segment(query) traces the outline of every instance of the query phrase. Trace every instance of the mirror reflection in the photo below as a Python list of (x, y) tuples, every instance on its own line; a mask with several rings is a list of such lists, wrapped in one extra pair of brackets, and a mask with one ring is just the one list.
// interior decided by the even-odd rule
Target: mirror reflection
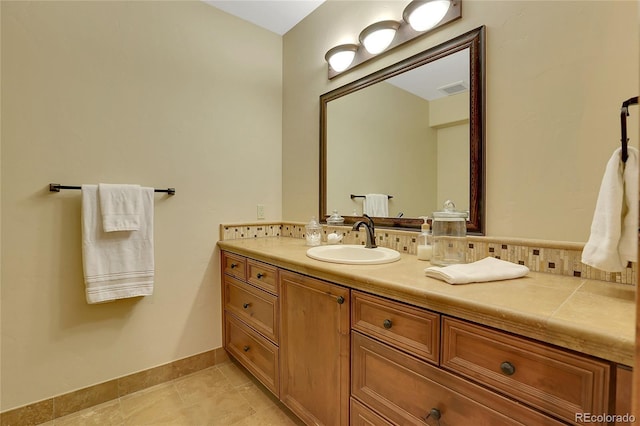
[(335, 209), (345, 214), (357, 216), (363, 213), (379, 216), (372, 204), (385, 202), (352, 195), (380, 194), (391, 195), (387, 200), (386, 217), (410, 217), (431, 216), (433, 211), (439, 210), (447, 199), (455, 200), (458, 210), (467, 211), (469, 206), (469, 50), (468, 48), (330, 102), (327, 108), (327, 163), (331, 166), (327, 177), (327, 215)]
[(321, 96), (321, 217), (326, 219), (335, 209), (348, 220), (366, 213), (376, 217), (376, 223), (386, 226), (417, 228), (422, 222), (419, 217), (432, 216), (432, 212), (441, 210), (445, 200), (453, 199), (458, 210), (469, 212), (469, 232), (482, 233), (483, 216), (481, 209), (482, 182), (483, 114), (482, 108), (483, 56), (483, 27)]

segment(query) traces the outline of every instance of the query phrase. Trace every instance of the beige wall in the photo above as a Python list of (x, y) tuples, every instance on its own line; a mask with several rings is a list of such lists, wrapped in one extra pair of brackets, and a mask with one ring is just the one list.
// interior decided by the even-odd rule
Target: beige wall
[(442, 211), (445, 201), (450, 200), (454, 201), (457, 210), (465, 211), (469, 211), (469, 187), (468, 183), (470, 178), (469, 157), (469, 144), (468, 137), (470, 130), (468, 122), (445, 127), (437, 129), (438, 150), (437, 203), (436, 210)]
[(443, 97), (430, 102), (430, 108), (429, 121), (432, 126), (436, 127), (438, 147), (437, 192), (436, 210), (441, 211), (446, 200), (453, 200), (458, 211), (469, 211), (469, 202), (470, 198), (469, 191), (470, 168), (469, 137), (470, 132), (469, 121), (469, 91), (454, 95)]
[[(418, 40), (380, 57), (330, 81), (326, 74), (325, 52), (333, 46), (346, 42), (357, 42), (358, 33), (369, 24), (381, 19), (398, 19), (407, 2), (355, 1), (329, 0), (284, 36), (283, 215), (286, 220), (304, 220), (317, 211), (318, 199), (317, 157), (319, 96), (324, 93), (455, 36), (483, 25), (487, 28), (486, 229), (488, 235), (585, 242), (588, 238), (593, 211), (604, 167), (620, 139), (619, 109), (622, 101), (638, 94), (638, 36), (637, 32), (638, 3), (634, 1), (585, 2), (581, 1), (502, 1), (468, 0), (464, 2), (462, 19)], [(640, 111), (635, 107), (629, 120), (631, 145), (638, 146), (638, 118)]]
[[(282, 38), (197, 1), (184, 2), (2, 2), (2, 240), (2, 397), (1, 411), (220, 347), (221, 341), (219, 263), (215, 247), (220, 222), (256, 220), (256, 203), (264, 203), (268, 220), (281, 218)], [(47, 192), (48, 182), (71, 184), (107, 182), (163, 187), (176, 186), (177, 196), (155, 196), (155, 295), (99, 305), (85, 304), (80, 245), (80, 191)]]

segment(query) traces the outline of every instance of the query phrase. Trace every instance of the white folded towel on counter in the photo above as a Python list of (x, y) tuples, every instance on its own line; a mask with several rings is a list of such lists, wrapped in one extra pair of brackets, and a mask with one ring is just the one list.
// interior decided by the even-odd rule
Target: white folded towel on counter
[(368, 215), (374, 217), (389, 217), (388, 208), (388, 196), (384, 194), (367, 194), (364, 201), (363, 206), (363, 212)]
[(105, 302), (128, 297), (147, 296), (153, 294), (154, 276), (154, 247), (153, 228), (154, 188), (141, 188), (142, 200), (142, 211), (139, 231), (104, 232), (97, 185), (82, 185), (82, 248), (86, 299), (89, 304)]
[(124, 231), (134, 231), (140, 229), (140, 225), (142, 209), (142, 195), (140, 185), (116, 184), (108, 184), (100, 183), (98, 186), (98, 192), (102, 217), (103, 228), (105, 232)]
[(488, 257), (472, 263), (464, 264), (456, 264), (443, 267), (429, 267), (425, 269), (425, 275), (445, 281), (450, 284), (465, 284), (475, 282), (484, 282), (511, 279), (522, 277), (528, 274), (529, 270), (526, 266), (517, 264), (491, 257)]
[(604, 271), (613, 272), (619, 272), (624, 270), (629, 262), (637, 260), (638, 229), (638, 150), (633, 147), (628, 147), (628, 158), (625, 164), (621, 159), (621, 148), (616, 149), (607, 164), (599, 192), (591, 227), (589, 239), (582, 252), (582, 263)]

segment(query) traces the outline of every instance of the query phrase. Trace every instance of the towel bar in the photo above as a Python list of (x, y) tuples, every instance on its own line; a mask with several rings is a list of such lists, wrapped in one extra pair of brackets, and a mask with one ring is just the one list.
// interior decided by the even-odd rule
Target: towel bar
[[(58, 192), (62, 189), (80, 190), (82, 186), (73, 186), (63, 185), (55, 183), (50, 183), (49, 186), (49, 191), (52, 192)], [(169, 195), (175, 195), (175, 188), (169, 188), (165, 189), (154, 189), (154, 192), (159, 193), (166, 193)]]
[[(351, 199), (358, 198), (364, 198), (367, 196), (363, 195), (357, 195), (351, 194), (350, 197)], [(394, 197), (391, 195), (387, 195), (388, 199), (392, 199)]]
[(627, 138), (627, 134), (626, 117), (629, 116), (628, 107), (631, 105), (638, 105), (638, 97), (633, 97), (623, 102), (620, 115), (621, 119), (621, 133), (622, 135), (621, 139), (622, 147), (621, 157), (623, 162), (626, 162), (628, 158), (628, 152), (627, 148), (629, 139)]

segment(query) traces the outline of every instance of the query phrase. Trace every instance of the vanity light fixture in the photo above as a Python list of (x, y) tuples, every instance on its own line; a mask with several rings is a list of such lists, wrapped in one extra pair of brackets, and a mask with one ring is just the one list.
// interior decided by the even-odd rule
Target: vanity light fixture
[(434, 28), (446, 15), (452, 3), (450, 0), (414, 0), (403, 10), (403, 19), (416, 31), (422, 32)]
[(329, 63), (328, 72), (328, 78), (331, 79), (344, 72), (379, 55), (389, 51), (405, 43), (457, 19), (461, 18), (461, 6), (462, 0), (413, 0), (404, 8), (401, 21), (389, 20), (380, 21), (366, 27), (359, 35), (359, 44), (345, 44), (334, 47), (325, 54), (325, 60)]
[(390, 45), (393, 40), (400, 25), (399, 21), (387, 20), (378, 22), (377, 22), (365, 28), (359, 35), (359, 41), (370, 54), (377, 54), (385, 50)]
[(331, 67), (335, 72), (341, 72), (347, 69), (352, 63), (356, 53), (358, 46), (354, 44), (344, 44), (335, 47), (329, 50), (325, 55), (325, 59)]

